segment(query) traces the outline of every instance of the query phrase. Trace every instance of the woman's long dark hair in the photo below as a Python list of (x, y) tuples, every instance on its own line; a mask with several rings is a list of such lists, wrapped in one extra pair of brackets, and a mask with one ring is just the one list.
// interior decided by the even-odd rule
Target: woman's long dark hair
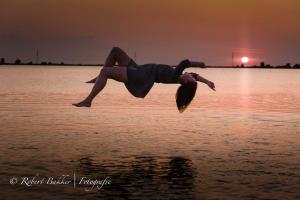
[(197, 82), (189, 82), (185, 84), (181, 84), (178, 89), (176, 93), (176, 99), (177, 107), (180, 113), (182, 113), (188, 106), (191, 102), (195, 95), (197, 88)]

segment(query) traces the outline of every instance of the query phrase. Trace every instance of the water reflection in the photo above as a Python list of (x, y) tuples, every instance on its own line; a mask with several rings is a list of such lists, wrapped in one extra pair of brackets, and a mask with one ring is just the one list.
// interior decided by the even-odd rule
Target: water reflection
[[(30, 68), (9, 66), (0, 68), (0, 128), (0, 148), (1, 154), (0, 163), (1, 167), (0, 172), (1, 199), (102, 199), (201, 199), (199, 195), (205, 199), (266, 199), (274, 196), (283, 199), (299, 199), (300, 121), (300, 70), (220, 69), (188, 69), (216, 81), (217, 92), (213, 93), (204, 84), (199, 84), (199, 89), (189, 109), (182, 116), (177, 113), (174, 97), (177, 85), (157, 84), (146, 99), (137, 99), (131, 96), (121, 83), (110, 81), (102, 94), (98, 96), (92, 109), (76, 109), (70, 104), (84, 96), (91, 86), (83, 83), (98, 72), (98, 68), (63, 67), (65, 68), (51, 67), (46, 69), (41, 67)], [(80, 176), (88, 176), (92, 178), (103, 178), (109, 175), (113, 185), (106, 186), (100, 191), (85, 192), (83, 188), (73, 189), (73, 185), (42, 185), (28, 188), (22, 185), (9, 185), (9, 178), (16, 177), (33, 176), (38, 173), (46, 177), (57, 177), (64, 173), (72, 176), (74, 170)], [(175, 155), (186, 155), (183, 157), (168, 157)]]
[(118, 198), (129, 199), (127, 198), (136, 199), (146, 198), (163, 199), (167, 198), (178, 199), (182, 199), (193, 198), (195, 193), (195, 187), (196, 171), (194, 168), (190, 159), (183, 157), (177, 157), (161, 158), (149, 156), (137, 156), (133, 158), (124, 159), (124, 161), (116, 160), (98, 162), (91, 157), (86, 157), (79, 159), (76, 168), (77, 173), (92, 178), (90, 179), (103, 178), (109, 176), (111, 181), (110, 185), (106, 186), (99, 192), (91, 194), (92, 196), (102, 198)]

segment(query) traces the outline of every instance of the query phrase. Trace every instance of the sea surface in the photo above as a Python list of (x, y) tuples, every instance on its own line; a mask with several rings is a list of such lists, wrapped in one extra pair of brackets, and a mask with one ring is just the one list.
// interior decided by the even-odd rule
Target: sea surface
[(215, 82), (217, 92), (209, 89), (206, 85), (199, 83), (196, 96), (187, 110), (181, 114), (176, 110), (175, 95), (178, 85), (156, 84), (144, 99), (133, 97), (122, 83), (110, 79), (102, 92), (96, 97), (91, 108), (78, 108), (70, 105), (83, 99), (93, 86), (84, 82), (93, 78), (99, 73), (99, 67), (66, 66), (0, 66), (0, 199), (153, 199), (224, 199), (276, 199), (281, 200), (300, 199), (300, 70), (284, 69), (189, 69)]

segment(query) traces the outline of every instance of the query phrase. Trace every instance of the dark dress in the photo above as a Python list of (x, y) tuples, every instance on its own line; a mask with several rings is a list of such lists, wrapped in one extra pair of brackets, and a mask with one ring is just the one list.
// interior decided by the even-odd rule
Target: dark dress
[(127, 77), (128, 81), (125, 84), (126, 87), (131, 94), (136, 97), (143, 98), (146, 96), (155, 83), (176, 84), (180, 83), (178, 78), (182, 74), (183, 70), (191, 65), (189, 60), (186, 59), (180, 62), (178, 66), (175, 68), (168, 65), (160, 64), (150, 64), (138, 65), (131, 59), (129, 63), (127, 69)]

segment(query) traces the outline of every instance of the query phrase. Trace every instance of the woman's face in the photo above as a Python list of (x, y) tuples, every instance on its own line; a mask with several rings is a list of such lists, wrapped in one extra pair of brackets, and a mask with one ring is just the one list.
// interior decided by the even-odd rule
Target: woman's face
[(180, 76), (180, 79), (183, 84), (185, 84), (189, 82), (196, 82), (195, 78), (190, 74), (190, 73), (186, 72)]

